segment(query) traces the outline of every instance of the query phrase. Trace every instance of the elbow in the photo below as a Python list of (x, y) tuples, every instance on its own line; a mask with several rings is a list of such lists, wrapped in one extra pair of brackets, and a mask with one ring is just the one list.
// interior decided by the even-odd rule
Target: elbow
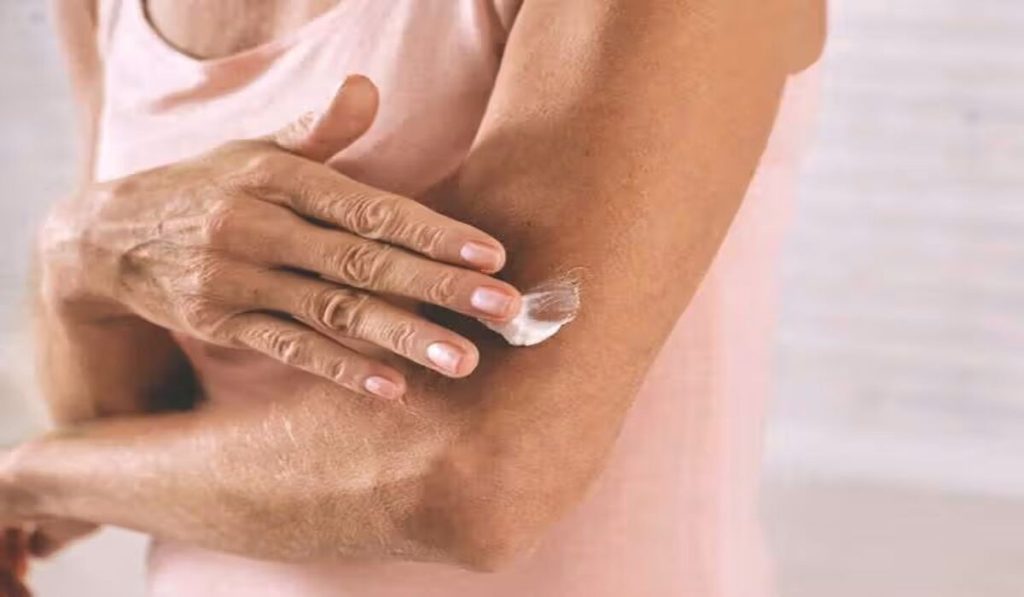
[(434, 505), (417, 516), (420, 536), (436, 550), (444, 561), (467, 570), (483, 573), (499, 572), (508, 568), (531, 553), (540, 542), (547, 528), (551, 513), (536, 506), (528, 506), (511, 495), (496, 495), (477, 481), (456, 487), (451, 485), (444, 489), (444, 498), (436, 494), (430, 501)]
[(463, 537), (453, 555), (453, 561), (459, 566), (467, 570), (480, 573), (494, 573), (504, 571), (531, 553), (540, 540), (540, 536), (525, 536), (518, 532), (514, 535), (483, 529), (475, 529), (473, 533)]
[(538, 462), (530, 463), (492, 449), (486, 450), (466, 450), (445, 459), (436, 469), (424, 493), (423, 509), (419, 517), (421, 528), (444, 553), (444, 558), (453, 564), (474, 572), (489, 573), (505, 570), (534, 551), (557, 520), (578, 501), (587, 483), (572, 481), (578, 476), (555, 470)]
[(506, 570), (525, 558), (537, 548), (549, 528), (550, 512), (542, 511), (532, 507), (526, 508), (508, 498), (482, 499), (471, 504), (464, 504), (449, 513), (449, 519), (454, 525), (449, 544), (449, 554), (453, 563), (467, 570), (482, 573), (494, 573)]

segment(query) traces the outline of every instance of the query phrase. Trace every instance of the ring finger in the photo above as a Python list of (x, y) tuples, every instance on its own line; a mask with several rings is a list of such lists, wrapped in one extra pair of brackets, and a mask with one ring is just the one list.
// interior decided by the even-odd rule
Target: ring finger
[(238, 271), (239, 281), (224, 280), (223, 287), (237, 294), (220, 298), (244, 308), (286, 313), (324, 335), (337, 340), (354, 339), (366, 341), (450, 377), (464, 377), (474, 370), (480, 358), (475, 344), (461, 336), (416, 314), (398, 307), (368, 293), (304, 275), (280, 270), (263, 269), (256, 266), (243, 265)]

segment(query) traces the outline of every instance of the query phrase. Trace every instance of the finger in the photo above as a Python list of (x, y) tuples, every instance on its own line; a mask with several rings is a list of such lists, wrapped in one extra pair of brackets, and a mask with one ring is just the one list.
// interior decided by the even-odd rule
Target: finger
[(282, 154), (272, 159), (263, 160), (258, 164), (262, 171), (259, 176), (239, 179), (242, 190), (257, 198), (286, 207), (298, 214), (353, 233), (361, 237), (378, 240), (403, 247), (436, 260), (493, 273), (500, 270), (505, 264), (506, 252), (498, 240), (474, 227), (436, 212), (415, 200), (387, 192), (356, 181), (322, 165)]
[(216, 299), (245, 308), (284, 313), (296, 318), (326, 336), (339, 339), (358, 339), (372, 343), (419, 364), (451, 377), (464, 377), (474, 370), (479, 360), (478, 350), (473, 343), (459, 335), (420, 316), (361, 291), (336, 285), (325, 281), (285, 271), (263, 270), (253, 267), (247, 272), (244, 266), (236, 270), (239, 279), (224, 279), (226, 295)]
[(27, 560), (26, 539), (24, 533), (21, 529), (9, 528), (3, 531), (2, 539), (0, 539), (0, 568), (5, 568), (11, 570), (15, 575), (20, 577), (26, 573), (27, 569)]
[(223, 331), (236, 345), (258, 351), (287, 365), (330, 380), (345, 388), (358, 393), (388, 399), (398, 399), (405, 393), (405, 381), (403, 376), (395, 370), (341, 345), (301, 323), (265, 313), (249, 312), (234, 316), (224, 324)]
[(521, 294), (510, 284), (476, 271), (436, 262), (383, 243), (313, 225), (298, 218), (286, 221), (278, 220), (273, 227), (267, 225), (254, 237), (262, 240), (255, 243), (248, 239), (239, 239), (243, 245), (235, 249), (253, 261), (314, 272), (341, 284), (374, 292), (399, 296), (443, 307), (469, 316), (504, 322), (519, 313)]
[(40, 523), (28, 538), (27, 542), (29, 553), (37, 558), (47, 558), (71, 543), (88, 535), (95, 531), (98, 527), (94, 524), (71, 520), (54, 520)]
[(31, 597), (31, 593), (27, 587), (18, 576), (7, 570), (0, 568), (0, 597)]
[(325, 110), (320, 113), (309, 113), (290, 123), (267, 139), (286, 151), (316, 162), (325, 162), (363, 135), (373, 123), (378, 109), (379, 100), (377, 88), (367, 77), (354, 75), (347, 78), (338, 90)]
[(366, 77), (354, 75), (346, 79), (324, 112), (306, 114), (263, 140), (306, 160), (267, 160), (259, 165), (266, 169), (276, 163), (280, 176), (256, 176), (265, 198), (284, 204), (302, 214), (344, 228), (362, 236), (384, 240), (450, 263), (462, 264), (489, 272), (499, 271), (505, 263), (505, 250), (496, 239), (470, 226), (443, 216), (410, 199), (390, 194), (357, 182), (331, 169), (311, 162), (324, 162), (362, 136), (372, 124), (378, 110), (379, 96), (375, 85)]

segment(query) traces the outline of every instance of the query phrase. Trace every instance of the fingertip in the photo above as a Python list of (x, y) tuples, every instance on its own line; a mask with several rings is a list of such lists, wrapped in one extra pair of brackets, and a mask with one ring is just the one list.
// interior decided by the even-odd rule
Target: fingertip
[(492, 274), (498, 272), (505, 266), (506, 254), (503, 246), (496, 241), (486, 242), (472, 240), (464, 243), (460, 250), (460, 258), (468, 265), (475, 268), (484, 273)]
[(341, 87), (346, 87), (350, 86), (354, 87), (361, 86), (367, 86), (375, 90), (376, 86), (368, 76), (358, 73), (354, 73), (347, 76), (343, 82)]
[(394, 374), (393, 376), (373, 375), (366, 378), (363, 383), (363, 390), (372, 396), (389, 400), (399, 400), (404, 396), (406, 389), (404, 377), (400, 375)]
[(518, 316), (523, 307), (523, 298), (521, 293), (513, 287), (512, 288), (514, 292), (512, 303), (509, 310), (508, 321)]
[(379, 101), (379, 93), (377, 87), (368, 77), (358, 74), (348, 75), (340, 87), (336, 97), (345, 103), (345, 107), (348, 111), (370, 116), (375, 115)]
[(496, 322), (506, 322), (518, 315), (522, 305), (522, 295), (516, 288), (505, 282), (491, 278), (489, 282), (484, 283), (473, 290), (469, 297), (469, 304), (475, 311), (474, 316)]
[(457, 378), (464, 378), (472, 374), (478, 366), (480, 359), (479, 351), (473, 343), (467, 342), (464, 348), (464, 357), (459, 368), (452, 377)]

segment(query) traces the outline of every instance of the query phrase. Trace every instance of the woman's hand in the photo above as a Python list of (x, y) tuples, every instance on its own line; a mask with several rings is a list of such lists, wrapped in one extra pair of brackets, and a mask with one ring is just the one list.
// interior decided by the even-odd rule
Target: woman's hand
[(133, 315), (214, 344), (253, 349), (359, 392), (392, 398), (404, 393), (404, 379), (398, 371), (345, 345), (350, 340), (367, 341), (451, 377), (465, 376), (475, 368), (479, 353), (470, 341), (382, 298), (397, 296), (437, 305), (473, 317), (504, 321), (517, 314), (520, 298), (515, 288), (488, 275), (503, 267), (504, 249), (497, 240), (474, 228), (441, 215), (415, 201), (362, 185), (322, 164), (364, 133), (376, 115), (377, 89), (365, 78), (351, 77), (319, 118), (305, 117), (269, 138), (228, 143), (196, 158), (95, 185), (54, 210), (43, 232), (43, 293), (63, 314), (92, 323)]
[(10, 456), (7, 452), (0, 451), (0, 597), (22, 597), (30, 594), (24, 582), (24, 578), (27, 572), (29, 551), (28, 536), (22, 529), (23, 518), (28, 511), (27, 496), (17, 488), (8, 472)]
[(28, 550), (25, 536), (20, 530), (12, 528), (5, 530), (0, 526), (0, 597), (26, 597), (31, 594), (24, 582), (24, 577), (27, 572), (27, 554)]

